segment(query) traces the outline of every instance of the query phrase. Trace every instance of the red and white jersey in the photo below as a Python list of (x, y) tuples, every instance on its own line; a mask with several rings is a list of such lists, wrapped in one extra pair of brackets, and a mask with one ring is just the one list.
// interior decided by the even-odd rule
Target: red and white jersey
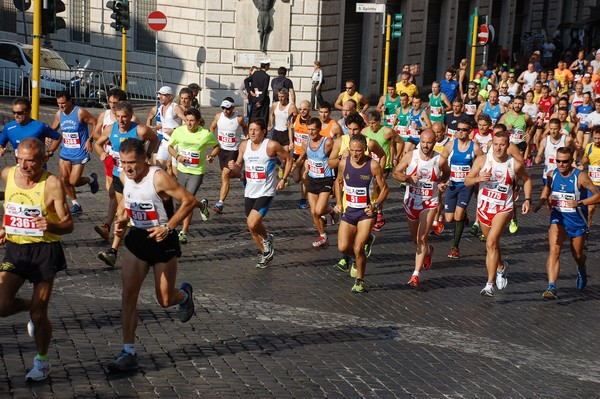
[(493, 133), (491, 129), (488, 134), (482, 135), (478, 128), (474, 130), (475, 133), (473, 137), (473, 141), (477, 143), (480, 147), (483, 153), (487, 154), (492, 145)]
[(559, 139), (557, 143), (553, 143), (550, 134), (546, 138), (546, 142), (544, 152), (545, 166), (544, 171), (542, 177), (547, 177), (547, 174), (557, 168), (556, 161), (557, 149), (566, 146), (566, 135), (561, 134)]
[(486, 156), (486, 163), (479, 173), (490, 173), (491, 177), (489, 181), (479, 183), (479, 190), (477, 200), (477, 206), (478, 212), (482, 212), (488, 214), (495, 214), (512, 210), (514, 205), (513, 190), (513, 184), (515, 180), (514, 161), (513, 157), (509, 156), (506, 162), (499, 162), (494, 159), (493, 152), (489, 152)]
[(407, 176), (417, 176), (419, 180), (415, 183), (407, 183), (404, 199), (404, 204), (405, 208), (416, 209), (416, 210), (436, 207), (438, 203), (438, 181), (440, 177), (440, 170), (439, 165), (440, 157), (438, 153), (434, 153), (431, 159), (427, 160), (421, 159), (421, 150), (414, 149), (411, 161), (405, 172)]

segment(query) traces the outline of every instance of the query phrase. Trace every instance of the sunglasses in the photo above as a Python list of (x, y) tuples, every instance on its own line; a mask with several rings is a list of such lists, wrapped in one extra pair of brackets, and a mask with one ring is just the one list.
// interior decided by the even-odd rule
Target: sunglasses
[(346, 90), (350, 90), (355, 88), (354, 87), (346, 87)]
[(12, 111), (14, 115), (18, 115), (20, 116), (25, 114), (26, 113), (28, 112), (25, 110), (21, 111)]
[(476, 89), (476, 87), (471, 86), (467, 88), (471, 90), (472, 89)]
[(234, 107), (228, 107), (230, 108), (225, 107), (221, 107), (223, 111), (224, 110), (230, 110)]
[(558, 159), (554, 161), (558, 164), (568, 164), (572, 163), (572, 159), (564, 160), (558, 160)]
[(457, 128), (456, 131), (467, 132), (471, 129), (468, 128)]

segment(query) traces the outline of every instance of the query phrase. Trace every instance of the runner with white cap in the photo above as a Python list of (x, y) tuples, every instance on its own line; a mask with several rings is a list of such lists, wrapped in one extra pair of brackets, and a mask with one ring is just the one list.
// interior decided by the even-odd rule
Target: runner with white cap
[[(159, 135), (160, 143), (156, 157), (156, 164), (166, 170), (170, 170), (170, 162), (171, 156), (168, 150), (168, 141), (172, 132), (178, 127), (182, 125), (182, 121), (185, 120), (184, 111), (182, 107), (173, 102), (173, 91), (171, 87), (167, 86), (162, 86), (156, 93), (159, 97), (159, 102), (161, 106), (160, 111), (161, 124), (159, 129), (157, 129), (157, 134)], [(176, 174), (174, 167), (173, 169), (173, 174)]]

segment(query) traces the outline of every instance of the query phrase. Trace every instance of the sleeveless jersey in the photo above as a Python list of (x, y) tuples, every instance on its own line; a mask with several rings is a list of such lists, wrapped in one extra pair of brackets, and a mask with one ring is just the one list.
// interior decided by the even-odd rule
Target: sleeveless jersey
[[(162, 129), (168, 128), (174, 129), (182, 125), (182, 121), (175, 113), (174, 109), (177, 104), (171, 103), (165, 110), (165, 106), (161, 106), (161, 112), (160, 110)], [(170, 138), (170, 134), (166, 134), (161, 129), (161, 132), (163, 139), (167, 140)], [(164, 108), (164, 114), (162, 113)]]
[(63, 140), (60, 154), (61, 158), (68, 160), (79, 160), (90, 157), (89, 153), (85, 149), (85, 144), (89, 137), (88, 127), (87, 123), (80, 121), (78, 116), (79, 106), (75, 106), (70, 114), (67, 115), (60, 111), (60, 126)]
[(327, 140), (326, 138), (322, 138), (318, 148), (314, 150), (310, 147), (311, 141), (307, 142), (307, 146), (306, 151), (308, 167), (308, 175), (309, 177), (317, 179), (329, 177), (333, 177), (333, 171), (329, 168), (328, 163), (329, 156), (325, 152), (325, 145)]
[(239, 147), (243, 133), (243, 130), (238, 121), (238, 115), (237, 111), (231, 118), (226, 117), (223, 112), (222, 112), (217, 122), (217, 136), (220, 147), (224, 150), (231, 151), (237, 151)]
[(6, 233), (6, 239), (14, 244), (48, 243), (60, 241), (60, 235), (54, 234), (47, 231), (43, 231), (39, 229), (33, 219), (38, 216), (44, 216), (49, 223), (58, 223), (60, 220), (56, 212), (48, 210), (45, 203), (45, 192), (46, 184), (49, 172), (43, 171), (40, 181), (32, 187), (28, 189), (18, 187), (15, 182), (15, 171), (17, 167), (15, 166), (10, 168), (6, 185), (4, 205), (4, 226)]
[(451, 140), (448, 136), (445, 136), (441, 142), (436, 142), (433, 149), (436, 153), (440, 154), (442, 153), (444, 149), (446, 144)]
[(487, 101), (484, 109), (482, 113), (487, 115), (491, 117), (492, 122), (492, 126), (496, 125), (501, 116), (502, 116), (500, 103), (499, 105), (498, 103), (493, 109), (488, 101)]
[(487, 154), (492, 145), (491, 143), (493, 138), (493, 131), (489, 131), (489, 133), (484, 135), (480, 133), (479, 129), (475, 129), (475, 135), (474, 133), (473, 141), (477, 142), (481, 149), (484, 154)]
[(537, 79), (538, 74), (534, 70), (534, 72), (525, 71), (523, 74), (523, 79), (525, 82), (523, 85), (523, 93), (527, 92), (528, 91), (533, 88)]
[(154, 184), (154, 177), (159, 168), (155, 166), (150, 166), (148, 173), (141, 182), (137, 183), (133, 180), (126, 177), (124, 182), (123, 195), (125, 207), (132, 226), (141, 229), (147, 229), (155, 226), (167, 224), (168, 219), (167, 212), (166, 212), (163, 201), (157, 193)]
[(344, 172), (344, 200), (345, 205), (344, 210), (348, 207), (356, 209), (364, 209), (370, 204), (372, 192), (373, 192), (374, 180), (371, 170), (371, 161), (369, 158), (363, 165), (356, 169), (351, 163), (351, 157), (347, 157)]
[(116, 122), (112, 120), (111, 116), (111, 112), (110, 110), (106, 110), (104, 113), (102, 129), (103, 130), (108, 126), (113, 124)]
[(399, 111), (396, 123), (395, 130), (401, 138), (405, 141), (409, 138), (408, 128), (410, 121), (411, 107), (407, 113), (403, 113), (402, 108), (399, 108)]
[[(341, 137), (341, 144), (340, 149), (338, 155), (338, 157), (343, 155), (343, 152), (347, 149), (349, 149), (349, 145), (351, 136), (349, 135), (345, 135)], [(371, 158), (372, 154), (369, 153), (369, 148), (368, 146), (371, 139), (372, 138), (366, 137), (367, 145), (367, 146), (365, 150), (365, 155), (370, 156)]]
[(114, 158), (115, 161), (113, 169), (113, 176), (117, 178), (119, 177), (122, 170), (122, 166), (120, 160), (120, 154), (119, 154), (121, 142), (128, 138), (134, 138), (139, 139), (137, 132), (137, 123), (133, 122), (132, 123), (130, 130), (124, 133), (118, 132), (119, 124), (114, 122), (110, 138), (111, 147), (110, 151), (110, 155)]
[(384, 109), (384, 121), (383, 125), (387, 127), (392, 127), (395, 116), (396, 110), (401, 107), (400, 102), (400, 98), (399, 94), (394, 102), (389, 98), (389, 94), (386, 94), (385, 98)]
[(473, 120), (474, 120), (474, 116), (480, 104), (478, 95), (471, 97), (467, 94), (465, 97), (464, 106), (466, 116), (467, 115)]
[(450, 180), (454, 186), (464, 186), (465, 179), (471, 169), (475, 158), (474, 145), (474, 141), (469, 141), (469, 146), (465, 152), (461, 152), (458, 147), (460, 140), (454, 139), (453, 146), (448, 158), (449, 164), (451, 171)]
[(489, 152), (486, 156), (486, 163), (481, 172), (491, 173), (491, 180), (479, 183), (479, 190), (477, 200), (477, 207), (478, 211), (486, 214), (495, 214), (512, 210), (514, 206), (513, 189), (513, 184), (515, 180), (514, 164), (514, 160), (510, 155), (506, 162), (499, 162), (494, 159), (493, 152)]
[(335, 138), (332, 132), (332, 128), (334, 123), (336, 123), (332, 118), (326, 125), (322, 125), (322, 129), (320, 131), (320, 135), (327, 138), (332, 138), (330, 139), (335, 140)]
[(423, 126), (422, 122), (421, 117), (424, 111), (422, 107), (417, 114), (414, 113), (414, 109), (411, 109), (409, 116), (409, 137), (416, 142), (420, 142), (420, 132), (416, 129)]
[(546, 178), (548, 172), (552, 171), (557, 168), (556, 161), (556, 156), (558, 148), (566, 146), (566, 136), (561, 134), (559, 140), (555, 145), (552, 141), (549, 134), (546, 138), (545, 148), (544, 152), (545, 166), (542, 178)]
[(274, 129), (281, 132), (289, 130), (288, 129), (289, 108), (292, 103), (288, 103), (283, 109), (280, 109), (281, 104), (282, 103), (278, 102), (275, 108), (274, 113)]
[(578, 96), (575, 92), (573, 95), (573, 99), (571, 103), (571, 107), (575, 109), (581, 105), (583, 104), (583, 96)]
[(359, 99), (358, 92), (355, 92), (354, 95), (350, 96), (348, 95), (347, 90), (344, 94), (342, 101), (342, 105), (351, 99), (355, 101), (357, 105), (357, 112), (360, 112), (362, 108), (361, 103), (360, 105)]
[(575, 208), (566, 206), (566, 201), (570, 200), (574, 200), (578, 201), (587, 198), (587, 190), (580, 191), (577, 183), (578, 177), (581, 172), (579, 169), (574, 169), (570, 176), (565, 177), (561, 175), (558, 169), (554, 169), (552, 176), (551, 195), (550, 197), (551, 203), (550, 224), (561, 224), (568, 228), (573, 227), (587, 228), (588, 206), (578, 206)]
[(533, 121), (535, 121), (537, 117), (538, 110), (538, 106), (534, 103), (529, 104), (525, 102), (521, 111), (529, 115)]
[(299, 155), (302, 153), (302, 148), (303, 144), (307, 142), (309, 138), (307, 125), (302, 123), (301, 122), (301, 116), (297, 115), (294, 122), (293, 128), (294, 136), (293, 134), (294, 144), (294, 154)]
[[(392, 167), (391, 163), (390, 150), (391, 140), (386, 140), (384, 136), (384, 131), (385, 127), (381, 126), (378, 132), (373, 132), (369, 126), (365, 132), (365, 136), (366, 136), (378, 142), (378, 143), (383, 149), (386, 156), (386, 162), (385, 169)], [(371, 156), (375, 161), (379, 162), (380, 159), (375, 154), (371, 154)]]
[(415, 184), (407, 182), (404, 200), (405, 207), (412, 209), (418, 210), (437, 206), (438, 200), (438, 182), (440, 175), (440, 170), (439, 165), (440, 155), (436, 152), (429, 161), (420, 159), (420, 150), (414, 150), (411, 161), (405, 172), (406, 176), (416, 176), (420, 179)]
[(584, 151), (585, 156), (587, 156), (589, 160), (588, 170), (588, 174), (595, 186), (600, 187), (600, 147), (596, 147), (593, 142), (587, 145)]
[(541, 98), (538, 102), (538, 123), (542, 123), (545, 125), (549, 121), (551, 112), (553, 108), (552, 101), (552, 97), (549, 96), (547, 99)]
[(521, 113), (515, 116), (511, 111), (506, 115), (505, 122), (505, 126), (512, 125), (512, 127), (509, 131), (510, 137), (510, 141), (516, 145), (520, 143), (525, 141), (525, 134), (527, 127), (525, 119), (525, 114)]
[(587, 115), (589, 115), (595, 108), (595, 106), (591, 103), (587, 105), (582, 104), (575, 108), (577, 113), (576, 114), (577, 117), (580, 123), (580, 129), (584, 131), (587, 127)]
[(429, 96), (430, 104), (429, 102), (430, 110), (430, 120), (433, 122), (444, 122), (444, 114), (443, 107), (444, 109), (444, 104), (442, 100), (442, 92), (436, 98), (432, 92)]
[(277, 158), (268, 156), (267, 149), (269, 139), (264, 139), (257, 150), (252, 150), (252, 143), (248, 141), (246, 149), (243, 155), (246, 181), (245, 193), (245, 197), (254, 199), (262, 197), (271, 197), (275, 195), (276, 162)]

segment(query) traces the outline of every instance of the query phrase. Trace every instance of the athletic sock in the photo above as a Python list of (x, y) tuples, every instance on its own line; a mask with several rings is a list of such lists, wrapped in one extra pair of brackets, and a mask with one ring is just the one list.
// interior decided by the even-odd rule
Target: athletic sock
[(455, 221), (454, 240), (454, 246), (457, 247), (459, 246), (464, 228), (464, 217), (463, 220), (457, 221)]

